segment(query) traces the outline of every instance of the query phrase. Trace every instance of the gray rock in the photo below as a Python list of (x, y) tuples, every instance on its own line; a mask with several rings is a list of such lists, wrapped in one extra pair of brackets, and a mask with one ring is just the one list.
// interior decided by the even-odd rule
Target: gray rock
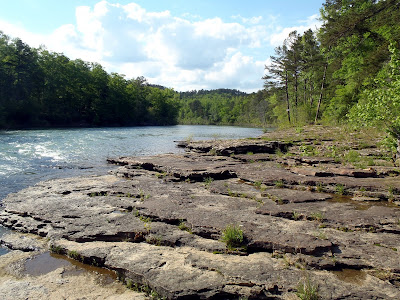
[[(295, 291), (300, 280), (307, 278), (319, 286), (319, 293), (322, 299), (395, 299), (400, 298), (398, 252), (400, 248), (400, 210), (387, 202), (360, 202), (326, 193), (311, 192), (318, 183), (326, 190), (333, 189), (339, 184), (344, 184), (348, 193), (364, 187), (371, 193), (384, 193), (389, 182), (397, 189), (398, 183), (390, 178), (359, 178), (355, 176), (319, 176), (315, 173), (303, 173), (287, 168), (271, 156), (260, 155), (254, 162), (250, 160), (251, 154), (239, 154), (232, 157), (187, 153), (183, 155), (163, 155), (150, 157), (109, 159), (121, 167), (107, 175), (54, 180), (40, 183), (3, 199), (4, 211), (0, 212), (0, 223), (17, 231), (33, 233), (49, 238), (53, 246), (68, 251), (76, 251), (85, 262), (92, 262), (117, 271), (125, 281), (147, 286), (162, 296), (172, 299), (236, 299), (240, 297), (263, 299), (286, 299)], [(253, 151), (271, 151), (288, 145), (249, 140), (231, 147), (228, 142), (188, 144), (192, 150), (203, 152), (210, 146), (222, 154), (243, 153), (252, 147)], [(237, 249), (229, 249), (221, 239), (226, 226), (236, 225), (243, 231), (244, 239)], [(344, 269), (377, 270), (366, 275), (361, 287), (358, 283), (343, 281), (330, 271)], [(385, 270), (390, 276), (390, 281), (379, 280), (379, 270)]]

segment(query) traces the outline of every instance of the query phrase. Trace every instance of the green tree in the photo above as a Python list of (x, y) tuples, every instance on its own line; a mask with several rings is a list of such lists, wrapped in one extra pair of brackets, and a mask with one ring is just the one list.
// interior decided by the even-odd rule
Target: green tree
[(373, 83), (375, 77), (387, 60), (390, 55), (388, 51), (389, 38), (396, 40), (400, 39), (398, 21), (400, 17), (400, 0), (327, 0), (321, 10), (321, 17), (324, 22), (318, 35), (323, 52), (329, 57), (329, 68), (332, 75), (329, 79), (331, 89), (331, 98), (324, 115), (330, 120), (345, 121), (347, 112), (359, 101), (363, 90)]
[(177, 120), (178, 110), (178, 102), (175, 100), (173, 91), (169, 89), (162, 90), (157, 88), (151, 88), (147, 99), (150, 105), (149, 111), (151, 116), (154, 123), (158, 125), (169, 125), (176, 124)]
[(393, 138), (397, 145), (396, 154), (396, 159), (400, 160), (400, 51), (395, 43), (391, 43), (389, 48), (391, 53), (391, 61), (383, 68), (375, 82), (373, 88), (367, 90), (363, 92), (361, 100), (352, 109), (349, 114), (350, 120), (354, 123), (367, 126), (374, 125), (383, 125), (391, 137)]
[(275, 48), (275, 56), (271, 56), (271, 65), (265, 67), (267, 74), (263, 78), (265, 81), (265, 86), (273, 86), (284, 91), (284, 97), (286, 104), (286, 110), (287, 120), (290, 125), (291, 121), (291, 116), (290, 112), (291, 108), (289, 94), (289, 72), (287, 55), (288, 53), (288, 48), (285, 42), (283, 46), (279, 46)]

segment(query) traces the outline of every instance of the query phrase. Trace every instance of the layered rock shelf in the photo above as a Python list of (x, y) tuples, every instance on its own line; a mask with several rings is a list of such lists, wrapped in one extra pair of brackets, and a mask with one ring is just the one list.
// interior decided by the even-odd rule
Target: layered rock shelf
[[(3, 202), (4, 209), (0, 214), (0, 223), (19, 232), (30, 233), (46, 238), (52, 250), (62, 254), (74, 254), (76, 259), (115, 271), (121, 281), (130, 287), (147, 286), (154, 297), (174, 299), (295, 299), (304, 285), (315, 286), (320, 299), (400, 299), (400, 181), (398, 169), (390, 166), (359, 168), (343, 165), (331, 157), (308, 156), (298, 152), (300, 141), (271, 141), (264, 138), (230, 141), (183, 142), (179, 144), (187, 150), (185, 154), (167, 154), (150, 157), (125, 157), (109, 159), (109, 163), (120, 166), (107, 175), (64, 179), (43, 182), (7, 197)], [(236, 247), (228, 247), (221, 237), (229, 224), (243, 231), (243, 241)], [(37, 250), (33, 244), (19, 247), (31, 251)], [(7, 241), (10, 248), (16, 242)]]

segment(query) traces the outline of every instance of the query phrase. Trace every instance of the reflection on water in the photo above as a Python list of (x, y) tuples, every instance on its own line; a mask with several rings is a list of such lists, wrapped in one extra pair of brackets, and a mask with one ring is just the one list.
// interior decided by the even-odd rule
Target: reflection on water
[(398, 209), (398, 206), (394, 204), (387, 201), (360, 201), (352, 200), (352, 196), (342, 195), (333, 194), (332, 198), (327, 200), (327, 202), (340, 203), (349, 204), (356, 210), (367, 210), (372, 207), (374, 206), (393, 207), (397, 207)]
[(49, 273), (63, 266), (65, 270), (63, 273), (64, 276), (71, 276), (78, 275), (82, 274), (86, 272), (94, 273), (100, 276), (100, 283), (103, 285), (111, 284), (117, 279), (116, 272), (106, 269), (84, 264), (65, 256), (56, 254), (52, 254), (48, 252), (44, 253), (36, 256), (31, 259), (27, 260), (25, 264), (25, 274), (33, 276), (37, 276)]
[(343, 269), (339, 271), (333, 271), (333, 273), (337, 276), (339, 280), (349, 283), (360, 285), (362, 285), (366, 278), (366, 274), (365, 272), (361, 270), (347, 269)]

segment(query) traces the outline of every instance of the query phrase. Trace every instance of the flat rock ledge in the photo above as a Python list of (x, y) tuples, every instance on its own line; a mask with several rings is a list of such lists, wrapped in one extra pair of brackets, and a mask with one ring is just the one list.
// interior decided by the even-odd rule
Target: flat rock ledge
[[(400, 299), (400, 209), (395, 203), (399, 200), (400, 178), (389, 171), (386, 176), (373, 170), (360, 170), (342, 167), (329, 158), (284, 157), (278, 153), (287, 152), (293, 144), (249, 139), (240, 141), (185, 142), (181, 144), (188, 151), (183, 154), (168, 154), (151, 157), (124, 157), (108, 160), (118, 166), (109, 175), (71, 178), (42, 182), (7, 197), (3, 202), (4, 210), (0, 212), (0, 223), (19, 232), (34, 234), (49, 240), (49, 247), (54, 252), (67, 255), (88, 264), (94, 264), (117, 272), (119, 279), (129, 287), (146, 287), (153, 298), (182, 299), (296, 299), (301, 285), (305, 282), (318, 287), (318, 294), (321, 299)], [(244, 238), (241, 244), (229, 247), (221, 240), (227, 225), (234, 225), (243, 232)], [(35, 252), (35, 243), (27, 239), (7, 236), (1, 242), (11, 248)]]

